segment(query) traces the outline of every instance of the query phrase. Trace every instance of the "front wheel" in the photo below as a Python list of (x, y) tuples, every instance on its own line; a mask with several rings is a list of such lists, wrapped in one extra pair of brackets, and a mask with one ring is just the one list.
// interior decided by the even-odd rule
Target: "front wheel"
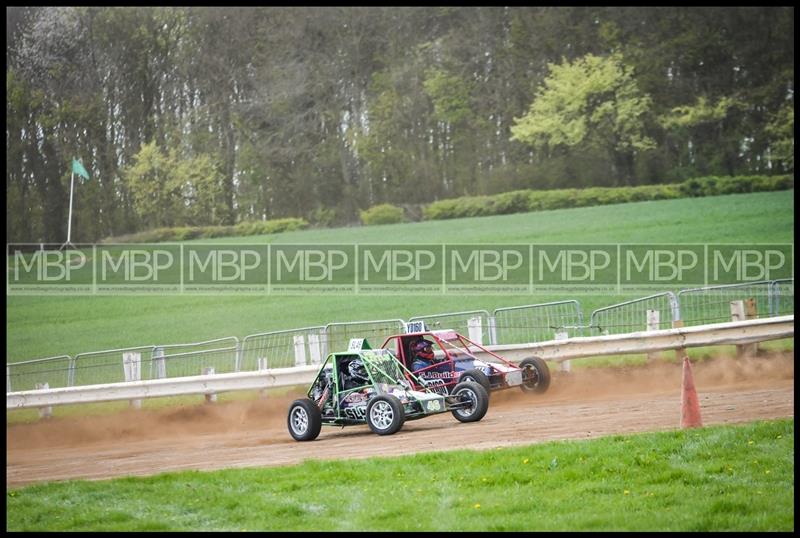
[(295, 400), (290, 406), (287, 421), (288, 428), (291, 435), (296, 441), (310, 441), (317, 438), (321, 430), (322, 420), (320, 411), (316, 404), (308, 398)]
[(519, 365), (523, 372), (523, 382), (520, 387), (523, 392), (542, 394), (547, 391), (549, 387), (551, 378), (549, 368), (544, 360), (538, 357), (529, 357), (521, 361)]
[(453, 389), (451, 394), (457, 397), (460, 402), (468, 402), (467, 406), (454, 409), (452, 411), (453, 416), (462, 423), (479, 421), (484, 417), (488, 410), (489, 400), (489, 394), (481, 384), (469, 381), (457, 384)]
[(376, 397), (371, 400), (367, 406), (367, 422), (371, 430), (379, 435), (388, 435), (396, 433), (403, 425), (405, 418), (405, 413), (402, 404), (398, 398), (392, 395), (384, 394)]

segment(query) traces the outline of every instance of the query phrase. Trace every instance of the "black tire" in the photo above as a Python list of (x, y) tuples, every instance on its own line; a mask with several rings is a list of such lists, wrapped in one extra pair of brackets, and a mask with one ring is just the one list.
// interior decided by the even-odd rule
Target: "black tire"
[(491, 391), (491, 385), (489, 379), (485, 373), (480, 370), (476, 369), (472, 369), (464, 372), (459, 378), (459, 383), (468, 382), (475, 382), (481, 385), (485, 390), (488, 395)]
[(395, 433), (400, 430), (405, 420), (405, 412), (403, 406), (398, 398), (389, 394), (384, 394), (375, 397), (368, 403), (366, 413), (366, 420), (371, 430), (378, 435), (390, 435)]
[(315, 403), (307, 398), (296, 400), (290, 405), (287, 420), (287, 426), (292, 437), (297, 441), (310, 441), (317, 438), (321, 430), (322, 421), (321, 412)]
[(549, 387), (551, 378), (549, 367), (545, 361), (538, 357), (530, 357), (522, 360), (519, 364), (523, 371), (523, 383), (520, 387), (523, 392), (541, 394), (547, 391)]
[(467, 398), (473, 401), (473, 405), (467, 408), (453, 409), (452, 413), (455, 418), (461, 422), (474, 422), (479, 421), (484, 417), (488, 410), (489, 402), (489, 395), (482, 385), (471, 381), (458, 383), (452, 390), (451, 395), (459, 397), (459, 399)]

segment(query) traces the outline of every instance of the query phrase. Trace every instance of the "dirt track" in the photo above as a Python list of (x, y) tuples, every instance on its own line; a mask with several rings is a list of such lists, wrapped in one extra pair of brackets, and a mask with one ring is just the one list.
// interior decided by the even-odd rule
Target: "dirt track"
[[(515, 390), (493, 393), (488, 415), (479, 423), (461, 424), (448, 413), (405, 424), (399, 433), (381, 438), (364, 426), (343, 428), (324, 427), (317, 442), (296, 443), (286, 431), (286, 411), (292, 397), (268, 397), (257, 401), (195, 406), (161, 411), (130, 411), (116, 415), (76, 419), (54, 419), (33, 424), (7, 426), (7, 488), (36, 482), (71, 479), (99, 479), (129, 475), (149, 475), (167, 471), (192, 469), (207, 470), (234, 467), (252, 467), (294, 464), (306, 459), (359, 458), (461, 448), (481, 449), (532, 443), (556, 439), (583, 439), (618, 433), (677, 429), (680, 422), (681, 365), (657, 363), (647, 367), (588, 371), (582, 370), (566, 375), (556, 374), (548, 394), (531, 397)], [(746, 422), (794, 416), (794, 354), (786, 354), (760, 358), (739, 359), (725, 358), (694, 364), (693, 369), (704, 425)]]

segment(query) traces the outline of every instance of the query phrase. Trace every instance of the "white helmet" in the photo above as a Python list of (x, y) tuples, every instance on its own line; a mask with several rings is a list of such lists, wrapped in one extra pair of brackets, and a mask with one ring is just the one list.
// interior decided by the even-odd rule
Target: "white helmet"
[(350, 361), (348, 365), (348, 372), (353, 379), (363, 382), (368, 382), (369, 378), (365, 367), (363, 363), (360, 359), (355, 359)]

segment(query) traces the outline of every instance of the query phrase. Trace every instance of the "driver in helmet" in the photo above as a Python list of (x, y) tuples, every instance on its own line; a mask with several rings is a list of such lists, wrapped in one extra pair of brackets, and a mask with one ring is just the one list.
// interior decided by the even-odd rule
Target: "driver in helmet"
[(362, 386), (369, 383), (369, 378), (365, 367), (363, 363), (360, 359), (352, 359), (347, 366), (347, 375), (344, 381), (344, 389), (346, 390)]
[(434, 361), (433, 343), (429, 341), (421, 338), (411, 345), (412, 367), (412, 371), (416, 371), (428, 367), (432, 365)]

